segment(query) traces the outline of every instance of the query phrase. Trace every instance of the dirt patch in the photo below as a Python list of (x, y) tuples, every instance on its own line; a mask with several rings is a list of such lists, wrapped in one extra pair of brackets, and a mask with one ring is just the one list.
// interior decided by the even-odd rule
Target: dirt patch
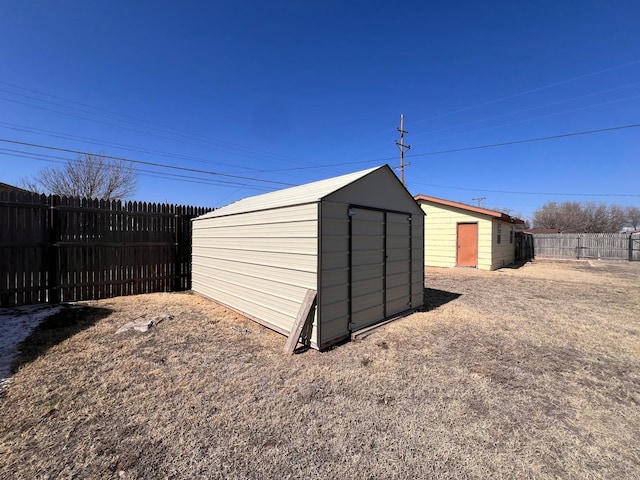
[[(544, 263), (493, 272), (451, 269), (427, 270), (426, 310), (388, 324), (362, 340), (345, 344), (324, 353), (311, 350), (291, 358), (280, 353), (286, 339), (198, 295), (158, 294), (121, 298), (83, 304), (90, 318), (70, 335), (64, 334), (37, 354), (23, 359), (0, 407), (0, 478), (431, 478), (633, 478), (640, 468), (640, 264)], [(160, 315), (167, 318), (147, 332), (114, 333), (127, 322)]]

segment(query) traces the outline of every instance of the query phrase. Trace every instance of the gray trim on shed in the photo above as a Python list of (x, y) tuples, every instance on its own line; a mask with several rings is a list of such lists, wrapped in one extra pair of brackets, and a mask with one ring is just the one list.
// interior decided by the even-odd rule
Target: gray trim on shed
[[(281, 333), (287, 334), (291, 329), (299, 307), (308, 289), (317, 290), (318, 294), (310, 343), (313, 347), (321, 349), (350, 337), (351, 333), (423, 305), (424, 221), (422, 210), (387, 165), (241, 200), (193, 220), (193, 290), (222, 303)], [(362, 213), (375, 212), (367, 222), (357, 224), (363, 235), (354, 235), (352, 214), (355, 208)], [(353, 311), (354, 301), (360, 302), (361, 310)], [(355, 270), (359, 280), (351, 278)]]

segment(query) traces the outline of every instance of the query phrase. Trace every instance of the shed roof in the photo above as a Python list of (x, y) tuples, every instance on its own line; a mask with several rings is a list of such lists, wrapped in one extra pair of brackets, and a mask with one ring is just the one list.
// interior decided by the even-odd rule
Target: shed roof
[(385, 165), (348, 174), (263, 194), (242, 199), (208, 213), (198, 218), (210, 218), (284, 207), (316, 202), (377, 170), (390, 167)]
[(524, 221), (520, 219), (514, 218), (505, 213), (500, 212), (453, 201), (420, 194), (413, 197), (417, 201), (424, 201), (441, 205), (452, 207), (463, 210), (484, 215), (501, 220), (506, 222), (518, 224), (524, 224)]

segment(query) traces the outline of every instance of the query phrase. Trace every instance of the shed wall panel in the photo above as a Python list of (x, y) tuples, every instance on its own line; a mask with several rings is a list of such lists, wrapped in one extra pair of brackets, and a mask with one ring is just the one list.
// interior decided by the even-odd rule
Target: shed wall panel
[(411, 196), (397, 179), (393, 173), (387, 169), (379, 169), (357, 180), (345, 188), (337, 191), (325, 197), (326, 201), (341, 203), (347, 205), (359, 205), (391, 211), (392, 210), (413, 213), (418, 213), (419, 208)]
[(425, 229), (424, 225), (425, 217), (421, 215), (412, 215), (412, 246), (411, 265), (412, 299), (412, 308), (421, 307), (424, 303), (424, 293), (425, 281), (424, 268), (425, 262), (424, 258), (425, 254), (424, 248), (425, 242), (424, 243)]
[(349, 228), (348, 205), (323, 200), (321, 208), (322, 238), (320, 247), (321, 253), (321, 289), (319, 297), (319, 311), (322, 318), (320, 345), (328, 344), (337, 339), (348, 337), (350, 333), (348, 328), (349, 280)]
[[(317, 204), (306, 204), (278, 209), (227, 216), (196, 219), (193, 223), (193, 290), (258, 319), (280, 331), (288, 333), (291, 329), (308, 288), (317, 290), (317, 257), (318, 241)], [(317, 326), (314, 321), (312, 343), (317, 344)]]

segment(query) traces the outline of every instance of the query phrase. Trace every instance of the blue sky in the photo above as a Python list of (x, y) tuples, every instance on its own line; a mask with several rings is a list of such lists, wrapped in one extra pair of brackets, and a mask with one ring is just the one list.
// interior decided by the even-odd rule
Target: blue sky
[[(405, 114), (406, 143), (412, 147), (407, 156), (406, 180), (409, 191), (473, 204), (481, 196), (485, 207), (509, 210), (529, 218), (546, 201), (590, 201), (640, 206), (639, 167), (640, 127), (552, 140), (442, 154), (436, 152), (640, 123), (640, 3), (635, 1), (437, 2), (323, 1), (174, 2), (170, 1), (32, 1), (0, 3), (0, 139), (92, 152), (222, 174), (214, 175), (141, 166), (137, 199), (218, 207), (240, 198), (387, 163), (398, 167), (397, 131), (400, 114)], [(74, 155), (0, 141), (1, 182), (12, 183)]]

